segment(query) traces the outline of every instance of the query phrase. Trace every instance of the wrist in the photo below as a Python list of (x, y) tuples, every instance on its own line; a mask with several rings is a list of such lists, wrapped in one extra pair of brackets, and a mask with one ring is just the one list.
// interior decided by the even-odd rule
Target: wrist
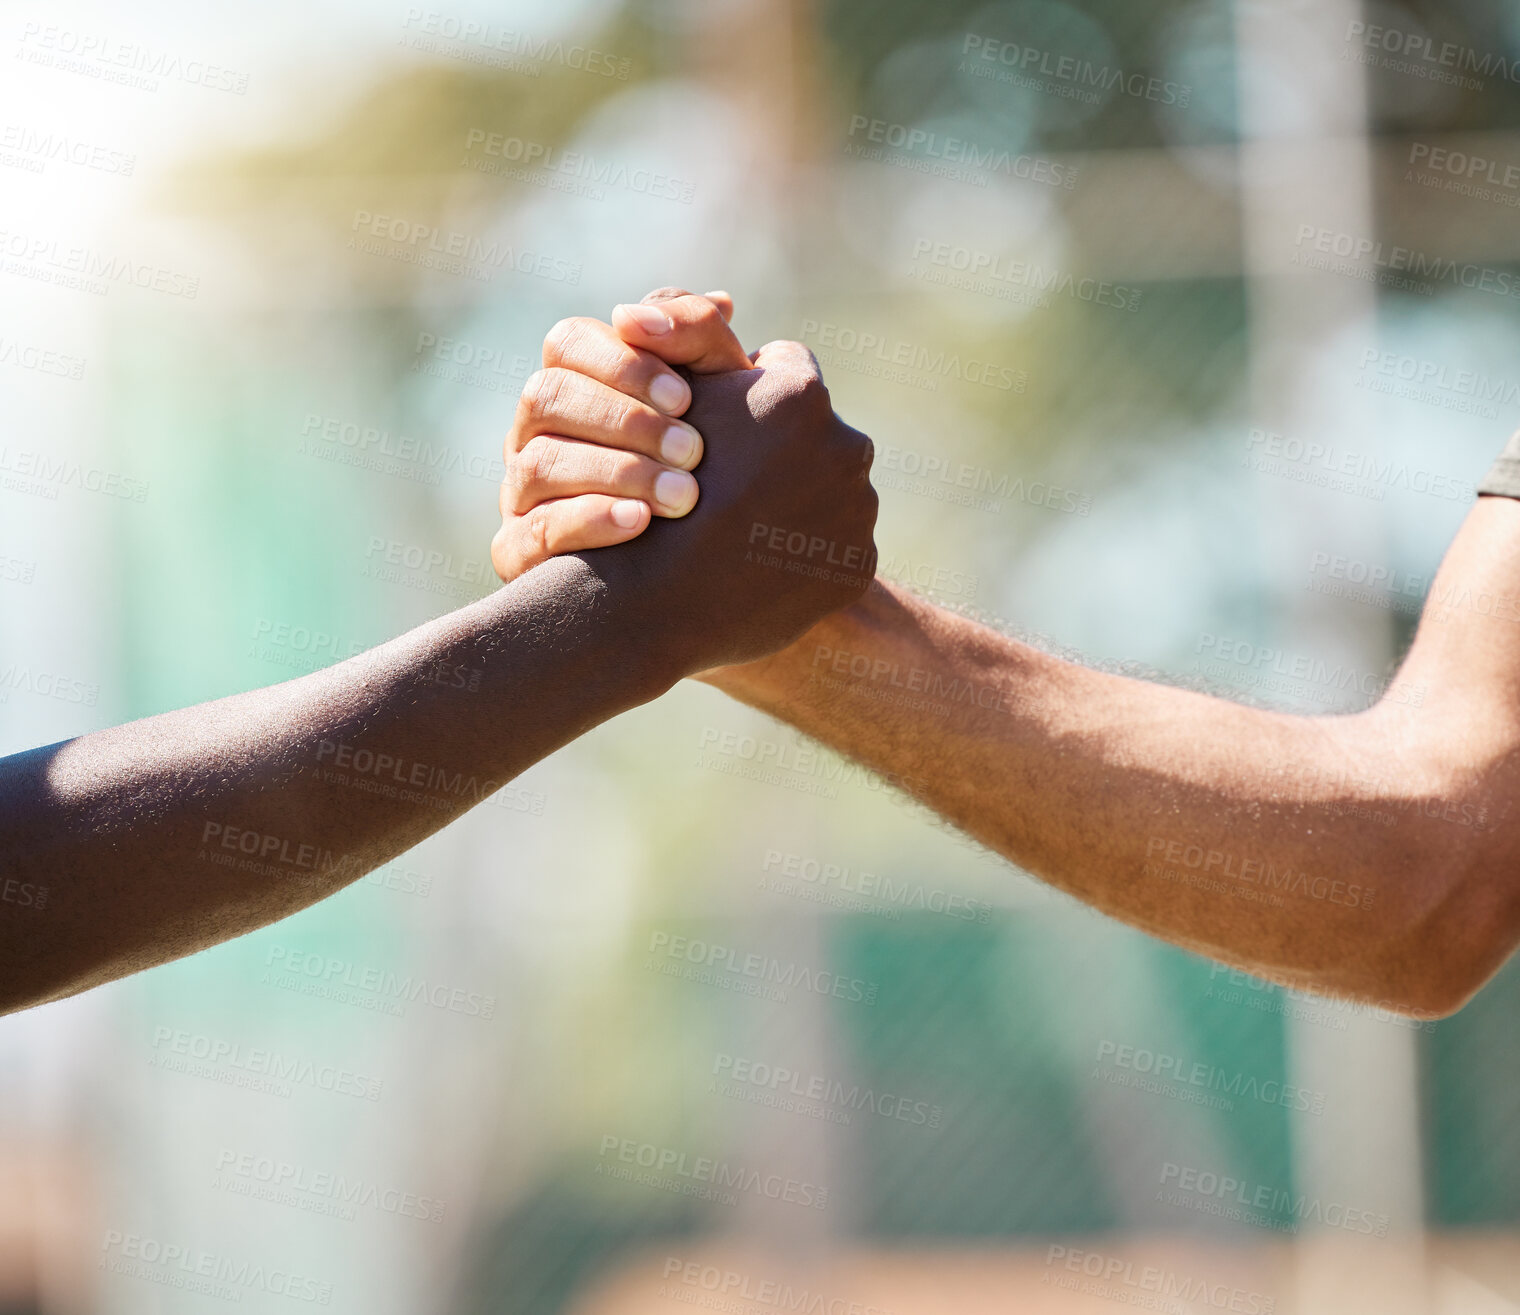
[(567, 679), (597, 671), (597, 682), (629, 707), (655, 700), (700, 666), (662, 619), (653, 588), (634, 573), (618, 570), (614, 553), (559, 555), (540, 564), (511, 581), (498, 595), (513, 593), (521, 600), (553, 600), (553, 611), (539, 623), (553, 628), (554, 647), (562, 653)]
[(823, 618), (789, 646), (752, 662), (698, 672), (695, 678), (755, 707), (769, 709), (786, 706), (804, 698), (806, 690), (837, 661), (848, 661), (851, 656), (867, 649), (869, 636), (881, 627), (884, 613), (901, 607), (893, 586), (877, 576), (865, 594), (853, 603)]

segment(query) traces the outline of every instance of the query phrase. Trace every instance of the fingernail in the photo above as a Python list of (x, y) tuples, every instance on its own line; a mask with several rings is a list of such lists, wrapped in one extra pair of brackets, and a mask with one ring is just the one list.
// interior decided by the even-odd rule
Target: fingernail
[(720, 298), (726, 299), (732, 301), (731, 295), (726, 290), (714, 290), (703, 294), (707, 299), (712, 300)]
[(691, 429), (678, 425), (672, 425), (665, 431), (660, 444), (661, 459), (668, 465), (684, 468), (694, 463), (699, 441), (697, 436)]
[(666, 511), (682, 515), (694, 505), (697, 493), (697, 485), (693, 476), (681, 471), (666, 471), (657, 476), (654, 488), (655, 498)]
[(666, 413), (673, 413), (681, 409), (688, 400), (688, 390), (686, 384), (678, 376), (670, 374), (661, 374), (650, 384), (650, 398), (655, 407)]
[(672, 324), (668, 316), (651, 305), (623, 304), (616, 308), (622, 311), (647, 333), (657, 336), (666, 334), (671, 330)]
[(610, 509), (610, 515), (614, 524), (621, 528), (632, 528), (638, 524), (642, 517), (643, 511), (643, 504), (637, 500), (621, 500), (613, 503)]

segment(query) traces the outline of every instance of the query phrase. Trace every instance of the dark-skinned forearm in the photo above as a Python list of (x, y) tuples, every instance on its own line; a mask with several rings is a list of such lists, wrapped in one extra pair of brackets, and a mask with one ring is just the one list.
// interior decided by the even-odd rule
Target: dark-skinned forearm
[(0, 760), (0, 879), (47, 890), (46, 908), (31, 915), (11, 904), (0, 918), (0, 1008), (12, 1009), (63, 996), (200, 949), (279, 919), (326, 896), (420, 841), (534, 763), (591, 727), (662, 692), (681, 673), (641, 642), (639, 616), (580, 559), (559, 557), (483, 599), (350, 660), (296, 680), (150, 718)]

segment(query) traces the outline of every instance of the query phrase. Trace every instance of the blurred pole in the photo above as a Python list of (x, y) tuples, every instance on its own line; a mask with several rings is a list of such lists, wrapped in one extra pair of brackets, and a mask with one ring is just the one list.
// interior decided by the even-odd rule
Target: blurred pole
[[(1377, 282), (1301, 268), (1293, 263), (1300, 223), (1367, 238), (1376, 234), (1363, 66), (1340, 58), (1349, 24), (1362, 16), (1358, 0), (1237, 0), (1244, 262), (1249, 300), (1251, 425), (1343, 450), (1377, 451), (1364, 393), (1336, 373), (1348, 330), (1366, 344), (1376, 340)], [(1292, 1020), (1286, 1021), (1289, 1081), (1326, 1096), (1324, 1115), (1294, 1114), (1294, 1194), (1390, 1216), (1390, 1242), (1381, 1244), (1306, 1221), (1297, 1249), (1298, 1311), (1344, 1315), (1427, 1310), (1415, 1045), (1411, 1029), (1347, 1013), (1347, 1032)], [(1354, 617), (1344, 604), (1300, 587), (1314, 551), (1382, 553), (1380, 503), (1342, 492), (1262, 477), (1266, 551), (1284, 583), (1276, 633), (1284, 648), (1381, 674), (1391, 654), (1391, 627), (1380, 611)]]
[[(770, 323), (786, 330), (773, 336), (793, 337), (800, 290), (809, 288), (828, 244), (818, 238), (832, 194), (819, 175), (826, 168), (831, 143), (822, 126), (831, 122), (820, 26), (823, 20), (816, 0), (710, 0), (691, 9), (693, 70), (713, 94), (729, 100), (748, 132), (734, 147), (742, 152), (748, 174), (744, 206), (765, 211), (768, 223), (749, 222), (749, 233), (765, 232), (776, 248), (763, 285), (743, 289), (747, 324)], [(745, 342), (750, 349), (760, 346), (764, 336)]]
[[(692, 9), (694, 68), (713, 95), (729, 99), (748, 131), (735, 148), (743, 152), (748, 174), (745, 203), (748, 210), (765, 212), (765, 222), (750, 214), (748, 231), (776, 233), (779, 245), (764, 288), (730, 289), (740, 300), (740, 323), (795, 323), (796, 290), (808, 284), (818, 216), (811, 209), (811, 173), (823, 144), (818, 127), (823, 121), (818, 23), (814, 0), (717, 0)], [(861, 1181), (856, 1130), (807, 1116), (783, 1120), (761, 1105), (744, 1105), (730, 1130), (736, 1157), (750, 1156), (771, 1171), (825, 1187), (830, 1193), (827, 1208), (809, 1212), (746, 1196), (735, 1210), (734, 1231), (803, 1267), (854, 1233), (858, 1224), (855, 1185)], [(767, 1063), (852, 1084), (837, 1021), (827, 998), (806, 990), (792, 990), (786, 1002), (744, 1034), (750, 1053)], [(781, 961), (834, 971), (828, 931), (836, 916), (813, 908), (801, 914), (768, 913), (763, 906), (752, 911), (745, 925), (755, 948)], [(799, 803), (787, 834), (817, 854), (825, 831), (813, 822), (811, 810), (827, 804)], [(764, 336), (745, 341), (746, 349), (758, 348)]]

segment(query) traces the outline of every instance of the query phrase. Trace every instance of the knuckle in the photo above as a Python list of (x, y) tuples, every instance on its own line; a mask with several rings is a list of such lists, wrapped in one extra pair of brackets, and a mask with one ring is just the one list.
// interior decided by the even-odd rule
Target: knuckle
[(616, 390), (630, 396), (646, 392), (653, 381), (662, 371), (662, 362), (625, 345), (618, 353), (609, 371), (610, 377), (605, 381)]
[(532, 508), (521, 517), (522, 535), (529, 560), (537, 562), (551, 556), (552, 520), (550, 509), (542, 504)]
[(807, 396), (811, 386), (807, 373), (795, 367), (796, 363), (789, 359), (783, 359), (779, 364), (773, 365), (767, 371), (780, 395), (789, 400), (801, 400)]
[(774, 354), (784, 360), (788, 366), (802, 374), (815, 377), (821, 385), (822, 377), (818, 362), (811, 349), (806, 344), (796, 340), (776, 340), (766, 347), (767, 355)]
[(868, 483), (874, 459), (875, 447), (871, 439), (843, 422), (838, 422), (835, 428), (841, 465), (847, 476), (863, 483)]
[(669, 421), (657, 412), (632, 398), (609, 403), (609, 411), (602, 422), (610, 437), (615, 432), (619, 439), (619, 445), (634, 449), (645, 449), (650, 445), (657, 445)]
[(517, 508), (529, 482), (528, 470), (532, 462), (526, 446), (521, 450), (514, 453), (506, 463), (505, 475), (502, 481), (502, 502), (504, 510), (513, 510)]
[(558, 458), (558, 453), (556, 445), (535, 438), (526, 445), (518, 455), (515, 465), (519, 492), (526, 493), (542, 490), (552, 482)]
[(670, 300), (691, 295), (686, 289), (668, 285), (653, 290), (641, 299), (641, 305)]
[(542, 422), (554, 413), (566, 385), (566, 372), (557, 368), (546, 368), (534, 372), (523, 385), (522, 400), (529, 418), (535, 422)]
[(507, 523), (504, 521), (493, 536), (491, 547), (491, 558), (494, 570), (504, 582), (509, 581), (513, 575), (514, 560)]
[(786, 349), (781, 355), (778, 373), (782, 387), (788, 396), (799, 398), (813, 405), (828, 403), (829, 393), (816, 362), (807, 348), (800, 344), (782, 344)]
[(590, 321), (585, 317), (566, 317), (554, 324), (544, 338), (543, 357), (546, 366), (556, 366), (573, 357), (586, 335)]
[(541, 369), (533, 372), (524, 382), (519, 399), (520, 409), (525, 417), (534, 417), (539, 410), (546, 372)]

